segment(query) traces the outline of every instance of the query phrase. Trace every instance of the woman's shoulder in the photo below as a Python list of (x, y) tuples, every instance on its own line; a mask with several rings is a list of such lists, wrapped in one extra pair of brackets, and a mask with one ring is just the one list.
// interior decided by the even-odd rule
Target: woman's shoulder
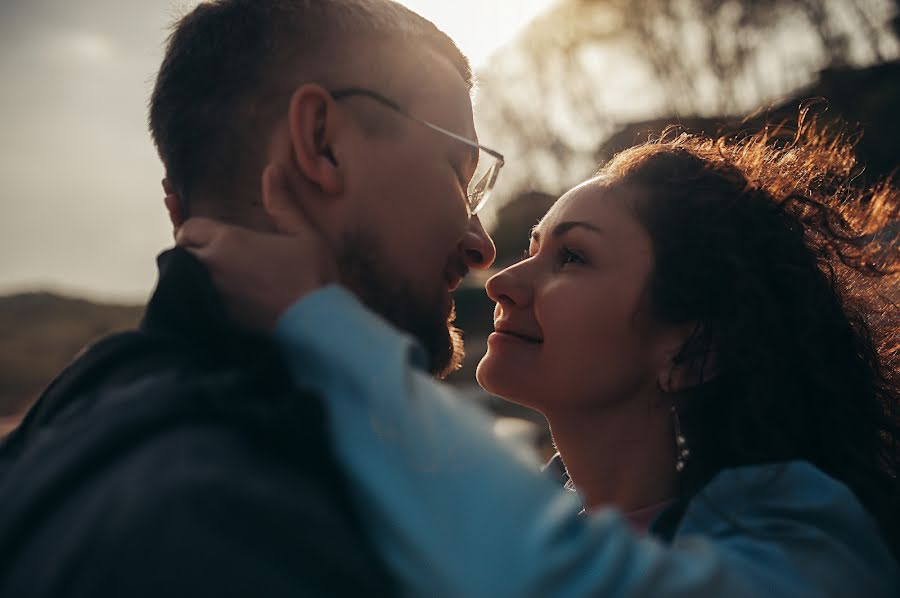
[(785, 572), (798, 566), (810, 573), (813, 569), (817, 579), (839, 586), (854, 583), (877, 588), (898, 587), (900, 568), (882, 538), (877, 524), (847, 486), (805, 461), (786, 462), (739, 467), (722, 471), (691, 499), (677, 528), (673, 543), (688, 543), (700, 535), (732, 551), (737, 559), (757, 558), (767, 567), (783, 567)]
[(745, 466), (727, 469), (720, 472), (694, 497), (689, 507), (708, 505), (712, 501), (725, 505), (735, 514), (756, 512), (761, 508), (782, 508), (789, 511), (799, 508), (805, 512), (811, 510), (815, 512), (843, 512), (864, 518), (869, 518), (856, 497), (848, 487), (808, 462), (800, 460)]
[(802, 529), (830, 529), (847, 533), (879, 535), (877, 524), (847, 486), (806, 461), (783, 462), (737, 467), (721, 471), (692, 498), (687, 505), (678, 531), (695, 528), (726, 531), (744, 528), (760, 532), (790, 528), (797, 532)]

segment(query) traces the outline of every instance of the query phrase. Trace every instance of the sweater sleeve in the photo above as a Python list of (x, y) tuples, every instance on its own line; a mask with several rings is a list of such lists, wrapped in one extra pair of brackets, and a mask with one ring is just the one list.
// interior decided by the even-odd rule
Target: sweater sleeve
[[(275, 332), (298, 383), (315, 386), (326, 400), (336, 454), (354, 489), (368, 531), (400, 585), (412, 596), (571, 597), (658, 597), (843, 596), (850, 586), (868, 596), (895, 596), (898, 586), (895, 563), (880, 557), (878, 538), (871, 535), (872, 525), (856, 525), (860, 510), (830, 503), (807, 514), (803, 502), (749, 503), (734, 517), (718, 518), (705, 534), (706, 520), (719, 510), (702, 502), (692, 503), (682, 524), (686, 531), (670, 546), (634, 533), (613, 509), (582, 517), (576, 494), (564, 491), (539, 472), (525, 449), (495, 439), (487, 415), (423, 372), (419, 346), (366, 309), (347, 290), (329, 286), (296, 303), (282, 317)], [(745, 492), (712, 492), (721, 500), (744, 501)], [(863, 548), (865, 557), (875, 557), (869, 565), (852, 551)], [(766, 533), (747, 534), (747, 526)], [(727, 478), (720, 484), (727, 488), (734, 481)]]

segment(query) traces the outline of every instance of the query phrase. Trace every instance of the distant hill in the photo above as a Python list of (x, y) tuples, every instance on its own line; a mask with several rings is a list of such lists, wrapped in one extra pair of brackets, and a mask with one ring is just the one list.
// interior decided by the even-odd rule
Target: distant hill
[(46, 293), (28, 293), (0, 297), (0, 365), (0, 435), (31, 402), (49, 381), (87, 344), (111, 332), (131, 328), (137, 325), (143, 313), (143, 306), (103, 304)]

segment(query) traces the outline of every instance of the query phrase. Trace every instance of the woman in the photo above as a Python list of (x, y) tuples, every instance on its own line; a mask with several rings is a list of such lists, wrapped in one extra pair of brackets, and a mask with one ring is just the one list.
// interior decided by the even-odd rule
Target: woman
[[(487, 391), (539, 410), (548, 418), (557, 447), (587, 507), (614, 504), (626, 510), (664, 504), (674, 496), (691, 496), (718, 471), (741, 465), (803, 459), (850, 486), (887, 529), (898, 531), (896, 492), (899, 469), (897, 360), (875, 343), (897, 342), (897, 330), (884, 325), (875, 338), (867, 318), (890, 306), (861, 284), (897, 271), (896, 252), (884, 253), (878, 240), (854, 231), (853, 224), (877, 231), (898, 207), (896, 194), (884, 189), (874, 197), (858, 196), (842, 184), (850, 173), (849, 146), (830, 147), (828, 138), (814, 137), (780, 150), (768, 148), (762, 136), (738, 144), (688, 137), (637, 147), (619, 155), (594, 179), (568, 193), (534, 229), (527, 258), (493, 277), (486, 288), (496, 304), (495, 329), (477, 375)], [(824, 188), (831, 196), (816, 196)]]
[[(897, 193), (886, 187), (863, 193), (850, 189), (851, 149), (807, 130), (780, 148), (762, 134), (739, 142), (686, 136), (636, 147), (619, 155), (595, 177), (563, 195), (533, 231), (528, 255), (487, 282), (488, 293), (496, 303), (495, 328), (477, 378), (488, 391), (544, 412), (577, 495), (559, 491), (508, 448), (493, 444), (482, 416), (463, 409), (411, 364), (409, 342), (365, 311), (348, 294), (332, 286), (295, 304), (282, 316), (276, 332), (297, 379), (326, 388), (344, 384), (344, 398), (327, 397), (337, 454), (359, 492), (364, 519), (392, 570), (411, 592), (438, 595), (781, 596), (893, 596), (900, 592), (898, 498), (900, 389), (896, 359), (896, 307), (877, 299), (897, 271), (897, 252), (875, 233), (897, 215)], [(228, 272), (187, 229), (180, 238), (207, 262), (228, 300), (276, 319), (282, 310), (240, 285), (240, 263), (232, 261)], [(341, 350), (345, 343), (362, 338), (372, 347), (365, 363)], [(340, 316), (340, 326), (324, 340), (313, 323)], [(233, 236), (243, 252), (255, 242), (251, 233)], [(373, 362), (384, 376), (372, 381)]]

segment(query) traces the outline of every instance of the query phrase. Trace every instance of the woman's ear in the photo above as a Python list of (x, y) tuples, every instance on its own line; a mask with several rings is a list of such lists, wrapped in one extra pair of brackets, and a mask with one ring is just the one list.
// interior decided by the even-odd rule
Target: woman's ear
[(288, 110), (288, 124), (293, 166), (303, 178), (327, 196), (339, 195), (343, 189), (343, 173), (336, 144), (338, 143), (342, 120), (336, 103), (328, 91), (318, 84), (305, 84), (297, 89), (291, 98)]
[(710, 339), (706, 338), (705, 329), (699, 324), (693, 324), (680, 328), (671, 338), (671, 343), (668, 348), (666, 362), (661, 369), (658, 381), (658, 387), (667, 393), (673, 393), (688, 390), (711, 381), (717, 374), (716, 356)]

